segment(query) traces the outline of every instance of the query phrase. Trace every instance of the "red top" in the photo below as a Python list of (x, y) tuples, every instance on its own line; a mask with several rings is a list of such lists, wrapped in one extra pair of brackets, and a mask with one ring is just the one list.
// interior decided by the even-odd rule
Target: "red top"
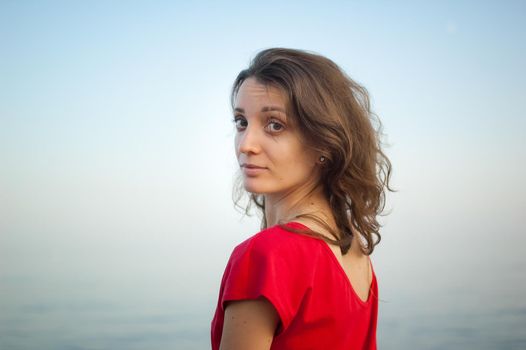
[[(222, 278), (217, 306), (211, 325), (211, 336), (212, 350), (219, 350), (224, 320), (224, 302), (230, 300), (253, 299), (263, 296), (271, 302), (279, 314), (280, 322), (271, 346), (271, 350), (285, 349), (320, 350), (324, 349), (339, 350), (365, 349), (369, 350), (376, 349), (376, 337), (378, 302), (378, 288), (374, 271), (367, 301), (362, 301), (355, 292), (344, 270), (331, 249), (325, 241), (317, 238), (286, 231), (278, 226), (273, 226), (254, 235), (235, 247), (228, 262)], [(307, 227), (296, 222), (286, 224), (303, 229)]]

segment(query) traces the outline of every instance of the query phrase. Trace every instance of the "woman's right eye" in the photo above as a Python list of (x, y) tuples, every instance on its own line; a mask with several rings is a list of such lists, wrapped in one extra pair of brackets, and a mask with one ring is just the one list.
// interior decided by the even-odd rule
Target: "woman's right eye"
[(234, 121), (236, 127), (238, 130), (241, 129), (245, 128), (247, 126), (247, 122), (244, 118), (240, 117), (236, 117), (233, 119), (233, 123)]

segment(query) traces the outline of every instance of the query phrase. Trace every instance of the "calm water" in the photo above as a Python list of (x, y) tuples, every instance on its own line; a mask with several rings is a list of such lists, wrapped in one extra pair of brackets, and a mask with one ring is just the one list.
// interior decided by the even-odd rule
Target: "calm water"
[[(164, 238), (155, 241), (153, 235), (133, 241), (119, 241), (113, 246), (102, 239), (67, 239), (65, 235), (53, 239), (51, 235), (25, 236), (18, 233), (0, 245), (0, 350), (44, 349), (63, 350), (98, 349), (119, 350), (148, 349), (210, 349), (210, 324), (215, 308), (220, 280), (231, 245), (222, 238), (199, 245), (200, 235), (188, 234), (196, 241), (184, 244)], [(447, 238), (429, 227), (426, 236), (412, 236), (410, 240), (396, 247), (402, 236), (386, 236), (385, 253), (379, 250), (372, 260), (379, 284), (379, 319), (377, 337), (379, 349), (466, 349), (489, 350), (497, 349), (526, 350), (526, 284), (524, 278), (526, 262), (522, 253), (522, 235), (516, 234), (507, 238), (502, 233), (497, 241), (489, 234), (477, 235), (477, 245), (473, 245), (471, 236), (447, 245), (447, 255), (439, 248)], [(210, 252), (205, 259), (193, 259), (200, 251)], [(412, 250), (410, 242), (416, 244), (420, 250)]]
[[(33, 349), (75, 350), (86, 349), (209, 349), (209, 328), (215, 300), (206, 300), (168, 304), (162, 300), (138, 301), (131, 302), (116, 298), (90, 298), (88, 289), (81, 293), (57, 294), (44, 300), (39, 296), (39, 287), (44, 295), (46, 286), (39, 283), (31, 284), (31, 280), (4, 277), (0, 282), (2, 297), (0, 301), (0, 350)], [(524, 290), (512, 290), (500, 300), (491, 303), (462, 292), (438, 298), (441, 293), (425, 292), (409, 297), (390, 295), (389, 300), (385, 300), (386, 290), (380, 304), (380, 319), (378, 329), (378, 341), (380, 349), (526, 349), (526, 306), (518, 306)], [(437, 304), (427, 303), (429, 299), (436, 300)], [(27, 295), (34, 295), (34, 301), (30, 301)], [(10, 293), (19, 288), (20, 294)]]

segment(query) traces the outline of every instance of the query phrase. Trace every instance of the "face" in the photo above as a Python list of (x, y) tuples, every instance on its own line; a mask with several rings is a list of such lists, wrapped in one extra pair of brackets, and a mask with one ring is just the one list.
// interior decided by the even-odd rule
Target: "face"
[(292, 119), (286, 115), (287, 100), (280, 90), (274, 87), (261, 84), (254, 78), (247, 78), (240, 87), (236, 97), (234, 109), (234, 120), (236, 128), (235, 146), (236, 154), (243, 176), (245, 189), (249, 192), (260, 194), (286, 194), (305, 187), (316, 182), (316, 156), (302, 144), (300, 132), (292, 125)]

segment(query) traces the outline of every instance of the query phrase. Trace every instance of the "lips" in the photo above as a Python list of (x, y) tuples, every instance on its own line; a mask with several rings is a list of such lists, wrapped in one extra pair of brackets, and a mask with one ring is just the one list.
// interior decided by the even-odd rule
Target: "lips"
[(257, 177), (265, 172), (266, 172), (267, 168), (258, 166), (257, 165), (245, 163), (241, 165), (242, 170), (245, 176), (250, 177)]
[(240, 166), (243, 167), (244, 167), (248, 169), (266, 169), (263, 167), (258, 166), (251, 164), (247, 164), (245, 163)]

